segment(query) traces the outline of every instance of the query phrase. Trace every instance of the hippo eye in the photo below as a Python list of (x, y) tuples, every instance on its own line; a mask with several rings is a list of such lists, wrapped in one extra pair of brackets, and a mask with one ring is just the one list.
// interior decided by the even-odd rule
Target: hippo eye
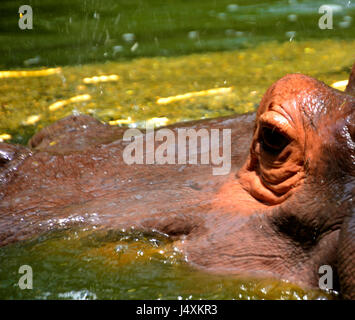
[(275, 128), (271, 128), (264, 125), (261, 129), (260, 140), (263, 150), (269, 153), (276, 154), (280, 153), (289, 143), (290, 142), (289, 138), (280, 132)]

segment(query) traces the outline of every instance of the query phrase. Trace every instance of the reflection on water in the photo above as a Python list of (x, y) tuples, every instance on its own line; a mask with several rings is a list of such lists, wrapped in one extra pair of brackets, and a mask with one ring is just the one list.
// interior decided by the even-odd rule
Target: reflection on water
[[(18, 9), (22, 1), (2, 0), (0, 4), (0, 113), (0, 141), (13, 142), (25, 144), (36, 131), (57, 120), (73, 113), (89, 114), (112, 125), (127, 126), (143, 126), (145, 121), (158, 126), (189, 120), (209, 118), (254, 110), (266, 89), (276, 80), (288, 73), (302, 72), (343, 89), (353, 61), (355, 49), (353, 16), (355, 9), (353, 1), (333, 0), (334, 26), (333, 30), (320, 30), (318, 26), (319, 8), (324, 1), (291, 0), (287, 1), (231, 0), (173, 0), (104, 0), (92, 1), (70, 0), (28, 0), (34, 11), (34, 29), (23, 31), (18, 28)], [(256, 279), (213, 276), (192, 269), (168, 239), (155, 235), (113, 233), (103, 234), (73, 230), (53, 233), (32, 241), (0, 248), (0, 298), (122, 299), (199, 299), (324, 299), (333, 297), (323, 292), (301, 289), (289, 283), (268, 279)], [(34, 272), (34, 289), (21, 291), (17, 285), (19, 277), (18, 268), (24, 264), (32, 265)]]

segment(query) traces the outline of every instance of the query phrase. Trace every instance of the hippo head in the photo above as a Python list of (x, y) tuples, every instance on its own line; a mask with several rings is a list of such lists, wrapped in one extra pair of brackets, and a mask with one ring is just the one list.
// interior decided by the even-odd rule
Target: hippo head
[[(355, 190), (355, 100), (352, 89), (355, 81), (351, 79), (345, 93), (334, 89), (315, 79), (301, 74), (290, 74), (275, 82), (267, 91), (262, 99), (258, 109), (249, 154), (245, 162), (237, 174), (237, 180), (242, 189), (234, 188), (232, 193), (223, 188), (224, 199), (231, 198), (230, 202), (237, 202), (235, 209), (240, 215), (224, 215), (223, 220), (213, 217), (212, 222), (218, 236), (205, 236), (202, 240), (204, 247), (214, 248), (214, 252), (210, 252), (208, 257), (194, 249), (201, 243), (191, 245), (193, 253), (193, 260), (201, 262), (208, 269), (215, 269), (223, 273), (223, 269), (257, 273), (262, 270), (296, 282), (318, 287), (322, 266), (330, 266), (334, 276), (334, 287), (340, 289), (344, 297), (354, 298), (355, 284), (355, 244), (355, 224), (353, 198)], [(352, 78), (355, 73), (354, 64)]]
[(307, 260), (312, 261), (308, 267), (311, 274), (318, 271), (320, 266), (327, 264), (333, 267), (334, 273), (339, 276), (343, 295), (354, 298), (355, 259), (354, 246), (355, 239), (353, 198), (355, 191), (355, 99), (353, 95), (355, 91), (355, 63), (346, 93), (333, 89), (321, 82), (301, 74), (287, 75), (272, 85), (263, 97), (256, 115), (256, 122), (248, 159), (239, 173), (241, 185), (258, 201), (270, 206), (269, 221), (270, 230), (288, 240), (278, 247), (280, 256), (289, 257), (296, 253), (298, 262), (290, 269), (305, 268)]
[(344, 186), (353, 181), (354, 174), (355, 100), (352, 96), (330, 88), (323, 83), (301, 74), (292, 74), (284, 77), (271, 86), (262, 99), (257, 114), (255, 128), (249, 156), (244, 167), (240, 172), (240, 181), (248, 192), (256, 199), (264, 203), (271, 205), (281, 204), (294, 193), (312, 186), (313, 194), (318, 188), (318, 193), (328, 190), (329, 185), (333, 186), (332, 195), (337, 184)]

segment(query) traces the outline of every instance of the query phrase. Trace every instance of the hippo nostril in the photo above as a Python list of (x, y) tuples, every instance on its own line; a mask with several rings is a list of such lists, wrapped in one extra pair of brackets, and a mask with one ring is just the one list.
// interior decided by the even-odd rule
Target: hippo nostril
[(32, 154), (30, 150), (22, 146), (16, 145), (12, 145), (5, 143), (0, 143), (0, 187), (9, 181), (15, 173), (17, 169), (23, 162), (26, 158)]
[(353, 142), (355, 142), (355, 122), (354, 124), (355, 120), (355, 112), (349, 122), (348, 128), (349, 128), (350, 135)]
[(13, 153), (8, 151), (9, 150), (0, 150), (0, 167), (3, 166), (4, 166), (9, 162), (11, 161), (13, 157)]

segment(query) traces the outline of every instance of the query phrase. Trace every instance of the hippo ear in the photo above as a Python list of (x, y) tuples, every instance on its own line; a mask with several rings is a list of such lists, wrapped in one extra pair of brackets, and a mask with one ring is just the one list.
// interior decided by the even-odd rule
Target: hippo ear
[(354, 63), (349, 79), (349, 81), (345, 91), (348, 94), (355, 96), (355, 63)]
[(72, 151), (84, 150), (89, 146), (112, 142), (122, 136), (122, 129), (105, 124), (87, 115), (72, 115), (63, 119), (62, 119), (43, 129), (34, 135), (29, 142), (29, 147), (37, 150), (46, 151), (52, 151), (58, 153), (66, 153)]

